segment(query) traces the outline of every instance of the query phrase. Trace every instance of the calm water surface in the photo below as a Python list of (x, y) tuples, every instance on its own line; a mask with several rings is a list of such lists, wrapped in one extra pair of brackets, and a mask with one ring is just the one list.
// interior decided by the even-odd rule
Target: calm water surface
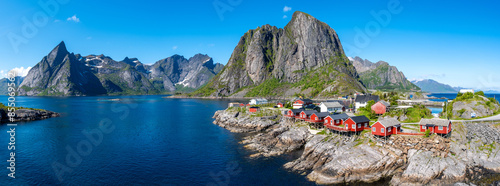
[[(292, 159), (291, 155), (271, 158), (249, 158), (251, 152), (244, 149), (240, 143), (243, 135), (232, 133), (213, 124), (212, 114), (217, 110), (225, 109), (229, 100), (173, 99), (166, 99), (161, 96), (124, 96), (120, 97), (71, 97), (67, 98), (49, 97), (17, 97), (18, 106), (46, 109), (61, 113), (61, 117), (19, 124), (16, 129), (16, 180), (11, 179), (6, 175), (10, 172), (3, 167), (0, 185), (44, 185), (48, 184), (67, 185), (144, 185), (205, 185), (209, 184), (250, 185), (312, 185), (304, 177), (286, 170), (281, 166)], [(1, 125), (0, 146), (0, 157), (5, 168), (9, 165), (5, 162), (9, 157), (7, 146), (9, 139), (7, 125)], [(99, 131), (99, 122), (114, 127), (111, 132), (102, 134), (102, 140), (91, 141), (81, 131)], [(69, 172), (61, 173), (62, 182), (58, 178), (54, 165), (66, 168)], [(7, 97), (0, 95), (0, 102), (7, 103)], [(81, 163), (77, 161), (74, 155), (80, 152)], [(99, 135), (95, 134), (92, 139), (99, 139)]]

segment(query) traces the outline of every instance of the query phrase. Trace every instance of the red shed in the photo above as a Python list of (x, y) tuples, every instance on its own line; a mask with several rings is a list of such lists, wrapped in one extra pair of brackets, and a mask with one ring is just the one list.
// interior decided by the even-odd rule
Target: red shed
[(244, 107), (245, 105), (246, 104), (240, 103), (240, 107)]
[(370, 120), (365, 116), (356, 116), (348, 119), (344, 122), (346, 129), (350, 131), (356, 132), (364, 130), (365, 128), (369, 128), (369, 124)]
[(452, 131), (452, 127), (451, 126), (452, 122), (450, 120), (442, 119), (438, 119), (434, 118), (432, 119), (421, 119), (420, 124), (420, 132), (425, 132), (428, 128), (430, 131), (430, 133), (444, 134), (448, 134)]
[(350, 117), (347, 114), (343, 113), (344, 114), (340, 114), (328, 115), (324, 120), (325, 126), (336, 126), (341, 125), (345, 122), (344, 121), (348, 119)]
[(371, 109), (377, 114), (384, 114), (389, 111), (390, 104), (384, 101), (380, 101), (375, 104), (371, 106)]
[(389, 118), (387, 119), (379, 120), (371, 126), (373, 135), (384, 136), (389, 136), (393, 134), (397, 134), (401, 129), (401, 123), (397, 120), (393, 118)]
[(279, 108), (283, 108), (284, 107), (284, 103), (280, 102), (278, 102), (276, 106)]
[(260, 110), (260, 107), (250, 107), (249, 110), (249, 112), (253, 112), (254, 113)]

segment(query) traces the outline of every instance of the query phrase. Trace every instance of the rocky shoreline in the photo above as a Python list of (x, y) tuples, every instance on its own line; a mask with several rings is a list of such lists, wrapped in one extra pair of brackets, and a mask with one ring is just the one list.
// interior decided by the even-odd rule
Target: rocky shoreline
[(304, 151), (299, 158), (285, 164), (284, 168), (306, 174), (308, 179), (319, 184), (336, 184), (371, 183), (384, 180), (393, 185), (451, 184), (458, 183), (479, 183), (484, 184), (484, 180), (490, 181), (486, 184), (498, 183), (500, 170), (500, 132), (498, 124), (490, 123), (453, 123), (454, 131), (449, 139), (434, 135), (428, 138), (412, 136), (395, 136), (385, 139), (372, 136), (368, 131), (357, 135), (319, 134), (311, 134), (306, 123), (293, 121), (293, 119), (285, 118), (278, 114), (262, 114), (253, 116), (248, 113), (235, 109), (228, 109), (223, 111), (217, 111), (214, 116), (214, 123), (233, 132), (244, 133), (252, 133), (241, 141), (247, 148), (255, 152), (254, 156), (275, 156), (300, 150)]
[[(14, 123), (15, 122), (30, 121), (41, 120), (50, 118), (55, 117), (59, 117), (60, 115), (61, 114), (55, 112), (44, 110), (36, 110), (24, 109), (20, 109), (15, 111)], [(7, 123), (12, 121), (9, 121), (8, 113), (6, 110), (0, 109), (0, 123)]]

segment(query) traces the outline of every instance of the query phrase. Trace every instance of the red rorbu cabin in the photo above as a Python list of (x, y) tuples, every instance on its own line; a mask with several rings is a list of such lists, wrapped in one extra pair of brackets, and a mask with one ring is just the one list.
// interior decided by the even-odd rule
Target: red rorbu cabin
[(369, 128), (369, 124), (370, 120), (365, 116), (356, 116), (348, 119), (344, 122), (345, 126), (346, 129), (353, 132), (356, 132), (364, 130), (365, 128)]
[(242, 103), (241, 102), (240, 107), (244, 107), (246, 105)]
[(318, 123), (323, 123), (326, 116), (327, 117), (329, 114), (326, 112), (321, 112), (317, 113), (313, 113), (310, 117), (310, 120), (308, 121)]
[(317, 111), (313, 110), (305, 110), (301, 112), (299, 118), (300, 119), (305, 120), (309, 120), (311, 115), (314, 113), (317, 113)]
[(375, 113), (376, 114), (380, 114), (378, 115), (384, 114), (389, 111), (390, 104), (384, 101), (380, 101), (375, 104), (371, 106), (371, 111), (372, 109)]
[(393, 134), (397, 134), (401, 129), (401, 123), (397, 120), (393, 118), (389, 118), (387, 119), (379, 120), (371, 126), (373, 135), (384, 136), (389, 136)]
[(250, 112), (254, 113), (260, 110), (260, 107), (250, 107), (249, 109), (249, 113)]
[(431, 119), (421, 119), (420, 124), (420, 132), (424, 132), (429, 129), (430, 133), (443, 134), (449, 134), (452, 130), (451, 126), (452, 122), (450, 120), (442, 119), (438, 119), (435, 118)]
[(343, 113), (344, 114), (339, 114), (329, 115), (325, 117), (324, 121), (324, 125), (327, 126), (336, 126), (341, 125), (345, 122), (344, 121), (348, 119), (350, 117), (347, 114)]
[(293, 109), (289, 110), (285, 113), (287, 113), (286, 116), (289, 117), (293, 117), (298, 118), (300, 117), (300, 113), (304, 110), (302, 109)]

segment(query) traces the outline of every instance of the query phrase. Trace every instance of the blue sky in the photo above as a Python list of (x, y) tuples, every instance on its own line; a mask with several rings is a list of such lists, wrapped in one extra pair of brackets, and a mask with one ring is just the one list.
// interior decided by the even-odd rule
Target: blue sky
[[(120, 61), (125, 57), (136, 57), (146, 64), (151, 64), (163, 58), (178, 54), (190, 57), (197, 53), (209, 54), (217, 62), (225, 64), (242, 35), (250, 29), (266, 24), (284, 27), (290, 19), (294, 11), (303, 11), (330, 25), (338, 34), (348, 56), (359, 56), (373, 61), (384, 60), (397, 67), (410, 79), (430, 78), (454, 86), (500, 90), (500, 12), (496, 10), (500, 4), (495, 1), (466, 1), (394, 0), (378, 1), (362, 0), (296, 1), (227, 0), (189, 1), (151, 1), (147, 0), (134, 2), (112, 1), (41, 0), (40, 2), (58, 2), (47, 10), (35, 1), (2, 1), (0, 8), (0, 72), (4, 73), (12, 68), (33, 66), (55, 46), (64, 39), (69, 51), (82, 54), (104, 54)], [(389, 12), (391, 18), (379, 21), (371, 13)], [(35, 31), (29, 30), (27, 25), (33, 26)], [(363, 34), (367, 35), (364, 40), (360, 39)], [(391, 5), (397, 5), (394, 11)]]

